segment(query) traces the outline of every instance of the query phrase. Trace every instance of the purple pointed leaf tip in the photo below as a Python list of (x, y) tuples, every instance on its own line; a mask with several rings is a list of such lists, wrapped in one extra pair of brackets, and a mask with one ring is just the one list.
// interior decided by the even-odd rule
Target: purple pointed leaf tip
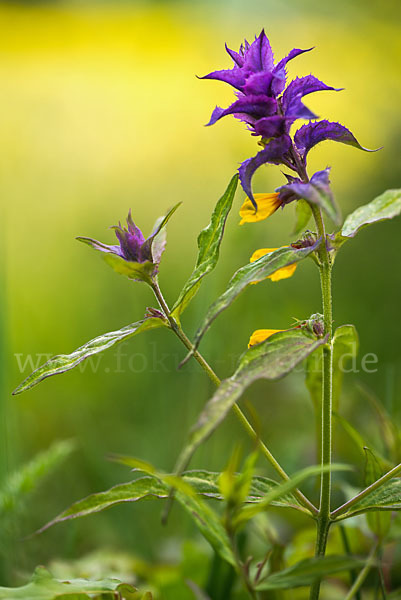
[(349, 145), (364, 151), (375, 151), (363, 147), (349, 130), (338, 122), (330, 122), (326, 120), (321, 120), (303, 126), (294, 134), (294, 142), (305, 163), (308, 152), (321, 141), (330, 140), (340, 142), (344, 144)]

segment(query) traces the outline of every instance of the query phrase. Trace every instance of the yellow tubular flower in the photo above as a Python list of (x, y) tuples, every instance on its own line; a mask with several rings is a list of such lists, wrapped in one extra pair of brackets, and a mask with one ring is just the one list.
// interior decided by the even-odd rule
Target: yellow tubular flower
[(249, 348), (262, 342), (269, 338), (272, 335), (279, 332), (285, 330), (265, 329), (258, 329), (253, 332), (249, 340), (248, 347)]
[(257, 211), (255, 208), (250, 199), (246, 198), (239, 212), (241, 219), (240, 224), (256, 222), (264, 220), (274, 213), (280, 206), (282, 202), (280, 201), (278, 193), (271, 193), (267, 194), (259, 193), (255, 193), (254, 197), (257, 204)]
[[(297, 262), (292, 264), (281, 268), (276, 271), (266, 278), (268, 278), (274, 282), (291, 277), (294, 273), (297, 267)], [(250, 258), (250, 263), (254, 262), (263, 256), (274, 251), (280, 248), (263, 248), (255, 251)], [(257, 281), (253, 283), (258, 283)]]

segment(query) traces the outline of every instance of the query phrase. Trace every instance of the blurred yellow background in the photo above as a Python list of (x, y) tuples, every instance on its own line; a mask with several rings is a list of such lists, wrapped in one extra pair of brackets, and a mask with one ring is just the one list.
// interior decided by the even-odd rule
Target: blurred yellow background
[[(80, 234), (113, 243), (114, 234), (108, 227), (124, 220), (131, 207), (134, 221), (148, 234), (155, 219), (180, 199), (184, 203), (168, 225), (168, 243), (159, 279), (172, 305), (196, 258), (196, 238), (239, 163), (257, 152), (255, 141), (241, 124), (229, 117), (210, 128), (204, 128), (215, 105), (227, 106), (233, 96), (227, 85), (195, 78), (216, 69), (231, 67), (223, 43), (236, 50), (244, 37), (250, 39), (265, 26), (277, 60), (294, 47), (317, 47), (290, 63), (289, 76), (313, 74), (328, 84), (346, 89), (338, 93), (325, 92), (306, 98), (306, 104), (320, 116), (347, 125), (364, 147), (384, 149), (370, 155), (329, 141), (312, 152), (310, 171), (332, 166), (332, 186), (345, 214), (388, 188), (400, 187), (401, 85), (400, 71), (401, 49), (399, 3), (291, 1), (205, 2), (72, 2), (0, 3), (0, 125), (2, 152), (0, 167), (3, 226), (3, 368), (1, 466), (4, 474), (56, 439), (75, 438), (79, 445), (74, 457), (36, 497), (9, 549), (8, 563), (17, 573), (49, 560), (52, 555), (75, 557), (100, 545), (132, 550), (144, 556), (157, 559), (170, 538), (188, 534), (192, 526), (177, 512), (166, 530), (159, 525), (159, 505), (152, 503), (125, 507), (61, 527), (28, 541), (18, 542), (79, 497), (129, 479), (129, 473), (104, 459), (110, 453), (128, 453), (153, 462), (160, 468), (170, 470), (196, 416), (212, 390), (195, 363), (175, 371), (185, 352), (165, 331), (149, 332), (125, 345), (120, 357), (112, 350), (96, 363), (46, 382), (22, 396), (11, 399), (10, 392), (29, 371), (29, 354), (34, 362), (46, 354), (69, 352), (93, 337), (141, 318), (147, 305), (155, 305), (148, 290), (113, 273), (96, 254), (73, 239)], [(363, 380), (399, 419), (400, 365), (401, 225), (399, 221), (375, 226), (344, 248), (336, 264), (334, 290), (335, 324), (355, 323), (361, 338), (361, 355), (372, 352), (378, 355), (378, 371), (349, 375), (343, 404), (351, 414), (363, 405), (355, 384)], [(254, 328), (288, 328), (293, 317), (303, 318), (320, 309), (318, 276), (312, 263), (301, 264), (292, 280), (253, 286), (214, 324), (201, 349), (221, 376), (228, 376)], [(290, 472), (314, 460), (312, 408), (299, 372), (278, 383), (256, 385), (249, 392), (268, 443)], [(184, 316), (184, 327), (192, 335), (209, 304), (222, 292), (232, 273), (260, 246), (275, 247), (292, 241), (293, 206), (260, 224), (238, 227), (238, 210), (244, 195), (240, 189), (228, 224), (219, 265)], [(193, 464), (222, 469), (242, 433), (230, 418), (197, 455)], [(271, 166), (258, 171), (254, 185), (256, 192), (271, 191), (284, 181), (279, 169)]]

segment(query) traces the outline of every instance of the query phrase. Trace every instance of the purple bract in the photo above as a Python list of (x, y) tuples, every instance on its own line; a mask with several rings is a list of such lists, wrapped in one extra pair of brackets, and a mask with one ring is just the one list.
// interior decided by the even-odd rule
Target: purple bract
[(164, 244), (155, 251), (152, 247), (156, 236), (159, 232), (161, 228), (156, 229), (149, 238), (145, 239), (141, 230), (134, 224), (130, 210), (127, 220), (127, 227), (123, 227), (121, 223), (113, 228), (120, 245), (109, 245), (90, 238), (78, 238), (92, 246), (93, 248), (102, 252), (114, 254), (127, 261), (139, 263), (150, 262), (157, 264), (160, 260), (160, 255), (164, 248)]
[(314, 92), (326, 90), (338, 91), (340, 90), (325, 84), (312, 75), (296, 78), (287, 85), (286, 65), (292, 59), (313, 49), (294, 49), (275, 65), (272, 49), (263, 29), (252, 44), (245, 40), (238, 53), (226, 47), (227, 51), (234, 63), (233, 69), (214, 71), (202, 78), (223, 81), (235, 88), (237, 100), (226, 109), (216, 106), (207, 125), (212, 125), (224, 116), (231, 115), (245, 123), (253, 136), (262, 136), (259, 142), (264, 148), (257, 155), (243, 162), (239, 169), (239, 175), (242, 187), (257, 208), (252, 192), (252, 178), (256, 170), (263, 164), (283, 164), (299, 174), (300, 165), (306, 167), (306, 156), (310, 149), (320, 142), (326, 140), (338, 141), (365, 150), (348, 129), (339, 124), (326, 121), (317, 121), (305, 125), (296, 132), (293, 140), (289, 134), (291, 126), (297, 119), (317, 119), (316, 115), (305, 106), (302, 101), (303, 97)]

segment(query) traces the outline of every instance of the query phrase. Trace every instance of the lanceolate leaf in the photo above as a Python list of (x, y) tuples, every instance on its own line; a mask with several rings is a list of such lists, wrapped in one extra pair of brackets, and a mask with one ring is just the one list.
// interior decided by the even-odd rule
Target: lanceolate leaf
[(151, 317), (129, 325), (117, 331), (109, 332), (94, 339), (79, 348), (69, 355), (58, 355), (53, 357), (43, 365), (37, 369), (20, 384), (13, 392), (14, 395), (21, 393), (36, 385), (46, 378), (58, 374), (63, 373), (75, 367), (92, 355), (97, 354), (143, 331), (166, 325), (163, 320), (155, 317)]
[(300, 362), (325, 342), (324, 338), (318, 339), (308, 334), (302, 329), (294, 329), (274, 334), (262, 343), (252, 347), (242, 356), (239, 366), (233, 376), (223, 381), (213, 396), (206, 405), (190, 434), (189, 443), (180, 455), (177, 465), (177, 471), (180, 472), (185, 469), (195, 451), (211, 434), (224, 419), (231, 408), (239, 399), (246, 388), (258, 379), (274, 380), (284, 376), (289, 372)]
[[(154, 475), (141, 477), (133, 481), (115, 486), (107, 491), (93, 494), (75, 503), (45, 526), (42, 531), (60, 522), (90, 515), (107, 509), (115, 505), (125, 502), (134, 502), (145, 499), (154, 498), (164, 499), (168, 498), (170, 486), (164, 483)], [(210, 499), (223, 500), (219, 488), (218, 481), (220, 474), (201, 470), (187, 471), (182, 476), (182, 480), (190, 485), (196, 493)], [(257, 503), (261, 501), (267, 493), (280, 485), (276, 482), (267, 478), (257, 476), (252, 479), (252, 484), (246, 502)], [(272, 501), (272, 506), (299, 508), (299, 501), (290, 493), (282, 494), (280, 498)]]
[[(124, 502), (134, 502), (145, 499), (154, 498), (168, 499), (171, 485), (176, 488), (176, 499), (189, 514), (209, 542), (222, 557), (231, 564), (235, 564), (227, 535), (218, 516), (203, 500), (191, 486), (195, 478), (197, 486), (205, 486), (210, 491), (210, 484), (207, 480), (200, 485), (200, 477), (184, 476), (181, 480), (176, 477), (155, 473), (148, 476), (141, 477), (128, 483), (118, 485), (104, 492), (93, 494), (82, 500), (78, 501), (45, 526), (42, 531), (58, 523), (68, 520), (93, 514)], [(217, 485), (213, 485), (213, 489), (217, 489)]]
[(342, 520), (353, 516), (371, 511), (385, 510), (390, 511), (401, 511), (401, 478), (394, 478), (382, 486), (363, 498), (352, 506), (348, 512), (341, 514), (338, 519)]
[(333, 236), (335, 245), (339, 246), (348, 239), (354, 237), (359, 230), (368, 225), (385, 220), (391, 219), (401, 214), (401, 189), (397, 190), (388, 190), (368, 204), (360, 207), (347, 217), (341, 230)]
[(348, 556), (328, 556), (319, 558), (312, 558), (301, 561), (290, 567), (277, 573), (274, 573), (266, 577), (262, 582), (257, 585), (256, 590), (261, 591), (279, 589), (288, 589), (310, 585), (315, 581), (320, 578), (357, 568), (362, 568), (365, 562), (361, 559)]
[(110, 600), (133, 600), (137, 598), (136, 591), (131, 585), (123, 584), (116, 579), (105, 579), (97, 581), (91, 581), (83, 579), (76, 579), (65, 581), (55, 579), (44, 567), (38, 567), (28, 584), (17, 588), (10, 588), (0, 587), (0, 599), (5, 600), (55, 600), (58, 598), (78, 598), (83, 600), (86, 598)]
[(320, 242), (319, 239), (314, 245), (306, 248), (296, 249), (290, 246), (281, 248), (273, 252), (266, 254), (254, 262), (248, 264), (239, 269), (231, 279), (225, 292), (210, 306), (203, 323), (198, 330), (194, 341), (195, 347), (197, 347), (203, 335), (217, 316), (230, 305), (237, 297), (249, 284), (263, 280), (279, 269), (299, 261), (311, 254), (316, 249)]
[(172, 313), (173, 317), (179, 317), (198, 290), (201, 282), (201, 279), (215, 268), (218, 260), (220, 247), (223, 236), (225, 224), (229, 213), (231, 209), (238, 182), (238, 175), (235, 175), (231, 180), (224, 194), (219, 200), (215, 208), (208, 226), (199, 233), (198, 240), (198, 256), (195, 268), (182, 290), (178, 299), (173, 308)]
[(237, 525), (244, 523), (259, 513), (266, 510), (269, 506), (274, 505), (282, 498), (287, 496), (306, 479), (312, 476), (319, 475), (323, 472), (330, 470), (333, 471), (350, 470), (350, 467), (346, 465), (336, 464), (332, 463), (330, 466), (326, 465), (323, 467), (320, 465), (311, 466), (301, 470), (291, 476), (291, 479), (283, 482), (267, 491), (263, 498), (255, 505), (243, 507), (236, 520)]
[[(188, 482), (197, 493), (209, 498), (219, 500), (223, 500), (220, 489), (219, 484), (220, 473), (201, 470), (192, 470), (184, 473), (183, 476), (184, 481)], [(251, 481), (249, 492), (245, 501), (248, 503), (253, 504), (261, 502), (269, 492), (278, 488), (280, 484), (271, 479), (259, 476), (254, 476)], [(297, 508), (301, 506), (296, 498), (291, 492), (283, 493), (271, 503), (275, 506)]]
[(196, 492), (189, 482), (180, 477), (157, 472), (153, 466), (146, 463), (133, 457), (125, 456), (116, 456), (115, 460), (154, 477), (168, 488), (172, 486), (176, 491), (178, 501), (188, 513), (202, 533), (219, 555), (234, 567), (236, 563), (231, 547), (230, 541), (218, 515), (203, 500)]

